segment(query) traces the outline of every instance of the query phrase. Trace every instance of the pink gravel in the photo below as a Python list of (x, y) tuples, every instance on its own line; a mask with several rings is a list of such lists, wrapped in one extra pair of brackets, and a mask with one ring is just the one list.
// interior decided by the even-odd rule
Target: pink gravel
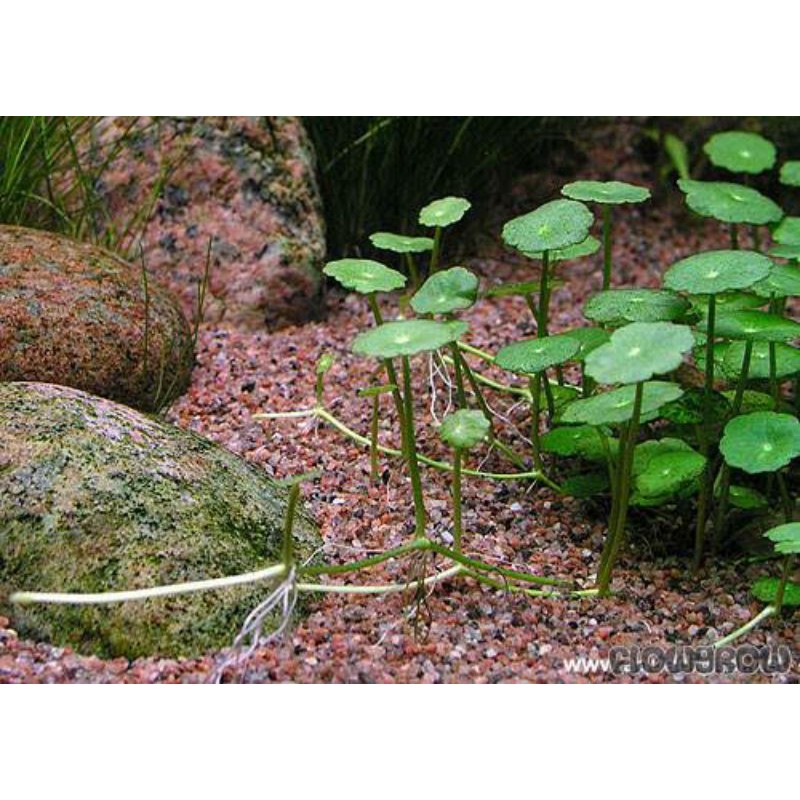
[[(279, 642), (261, 648), (227, 680), (254, 682), (799, 682), (797, 615), (763, 625), (744, 640), (750, 645), (788, 645), (795, 659), (789, 673), (781, 675), (572, 674), (564, 661), (575, 656), (602, 657), (614, 645), (705, 645), (744, 623), (763, 607), (749, 595), (749, 585), (771, 567), (738, 560), (718, 561), (696, 579), (689, 577), (686, 558), (659, 555), (660, 519), (642, 516), (614, 576), (615, 595), (607, 599), (536, 599), (487, 589), (463, 578), (438, 585), (426, 599), (416, 636), (408, 596), (356, 597), (328, 595)], [(362, 299), (331, 292), (325, 321), (271, 333), (246, 333), (207, 327), (200, 335), (198, 361), (190, 389), (169, 413), (174, 422), (214, 439), (279, 478), (320, 468), (323, 477), (304, 488), (306, 504), (320, 524), (326, 559), (336, 562), (360, 558), (406, 541), (413, 528), (413, 512), (405, 475), (396, 463), (382, 462), (384, 481), (370, 485), (368, 453), (333, 430), (306, 420), (257, 421), (254, 413), (308, 408), (313, 402), (314, 365), (323, 352), (337, 357), (327, 379), (326, 402), (339, 417), (361, 432), (367, 432), (370, 406), (355, 391), (371, 381), (376, 364), (348, 353), (351, 340), (370, 321)], [(605, 533), (604, 511), (534, 484), (469, 481), (465, 488), (466, 553), (542, 575), (570, 576), (590, 586)], [(19, 638), (0, 617), (0, 682), (201, 682), (209, 679), (214, 655), (193, 659), (103, 660)], [(617, 282), (653, 287), (664, 266), (697, 249), (725, 245), (725, 233), (658, 205), (622, 208), (616, 216), (615, 273)], [(462, 261), (482, 275), (484, 286), (507, 279), (524, 280), (534, 276), (536, 267), (501, 250), (497, 235), (503, 221), (540, 203), (543, 186), (553, 198), (562, 179), (533, 175), (519, 183), (510, 202), (485, 230), (474, 232), (482, 256)], [(482, 301), (464, 317), (470, 322), (469, 342), (490, 350), (534, 332), (529, 313), (521, 299)], [(553, 297), (553, 329), (558, 330), (582, 323), (579, 307), (600, 284), (600, 255), (561, 268), (568, 284)], [(451, 520), (447, 475), (427, 469), (423, 474), (427, 494), (431, 536), (447, 536)], [(652, 178), (627, 149), (610, 156), (600, 142), (595, 172), (581, 175), (652, 183)], [(421, 450), (446, 458), (430, 424), (426, 358), (415, 359)], [(411, 564), (395, 561), (350, 579), (359, 582), (405, 581)], [(493, 453), (483, 467), (511, 472), (509, 464)], [(386, 443), (396, 438), (386, 423), (381, 434)], [(524, 427), (525, 413), (515, 410), (512, 417)], [(499, 407), (508, 409), (508, 401), (495, 398)]]

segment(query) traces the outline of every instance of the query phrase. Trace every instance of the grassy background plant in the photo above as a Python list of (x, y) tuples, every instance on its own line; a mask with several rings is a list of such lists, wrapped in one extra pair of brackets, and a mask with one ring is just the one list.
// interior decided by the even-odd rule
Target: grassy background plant
[(457, 195), (469, 197), (479, 217), (488, 211), (492, 199), (516, 176), (547, 163), (557, 153), (573, 153), (587, 122), (584, 118), (512, 117), (306, 117), (302, 118), (316, 149), (319, 179), (326, 213), (329, 252), (332, 257), (369, 254), (368, 236), (375, 231), (414, 232), (417, 224), (417, 210), (437, 196)]

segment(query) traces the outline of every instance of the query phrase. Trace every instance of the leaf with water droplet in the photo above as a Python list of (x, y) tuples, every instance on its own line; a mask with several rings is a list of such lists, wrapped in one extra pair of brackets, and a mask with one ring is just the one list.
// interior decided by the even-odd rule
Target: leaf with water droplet
[(323, 272), (338, 281), (344, 288), (364, 294), (371, 294), (375, 292), (388, 292), (405, 287), (406, 277), (402, 274), (376, 261), (365, 259), (352, 259), (348, 258), (330, 262), (324, 267)]
[(437, 272), (430, 276), (412, 298), (410, 302), (413, 309), (419, 314), (448, 314), (458, 310), (471, 307), (477, 299), (479, 282), (478, 277), (472, 272), (462, 267), (454, 267), (449, 269)]
[(502, 234), (503, 239), (506, 244), (524, 253), (534, 253), (561, 249), (584, 242), (594, 221), (592, 213), (583, 203), (570, 200), (555, 200), (544, 204), (532, 212), (513, 219), (505, 224)]
[(739, 184), (723, 182), (709, 182), (686, 179), (680, 179), (677, 185), (686, 195), (686, 202), (691, 209), (702, 216), (711, 217), (722, 222), (731, 223), (768, 224), (780, 220), (783, 216), (783, 212), (775, 202), (753, 189)]
[(561, 191), (562, 195), (574, 200), (604, 204), (640, 203), (650, 198), (651, 194), (649, 189), (620, 181), (606, 181), (584, 180), (566, 184)]
[(678, 368), (683, 360), (683, 355), (691, 350), (695, 342), (690, 327), (666, 322), (636, 322), (615, 330), (608, 343), (594, 350), (585, 359), (585, 373), (600, 383), (608, 384), (619, 383), (636, 383), (648, 380), (654, 376), (670, 372)]
[(757, 174), (773, 168), (776, 157), (776, 148), (771, 142), (759, 134), (740, 131), (731, 131), (713, 134), (704, 146), (704, 150), (714, 165), (735, 173)]
[(428, 227), (447, 227), (461, 220), (465, 214), (471, 207), (471, 203), (464, 198), (450, 196), (432, 201), (420, 211), (418, 220), (421, 225)]
[(720, 445), (720, 449), (727, 464), (751, 474), (775, 471), (786, 466), (800, 454), (800, 422), (792, 415), (773, 412), (757, 412), (736, 417), (727, 423)]

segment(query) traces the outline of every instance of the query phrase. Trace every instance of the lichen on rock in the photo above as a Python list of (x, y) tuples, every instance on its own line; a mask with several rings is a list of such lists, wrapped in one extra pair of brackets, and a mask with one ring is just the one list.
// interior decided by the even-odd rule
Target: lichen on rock
[[(0, 383), (0, 614), (10, 617), (22, 634), (105, 656), (191, 655), (229, 644), (247, 614), (265, 595), (265, 586), (250, 585), (209, 592), (103, 606), (12, 606), (7, 599), (11, 591), (92, 592), (141, 588), (248, 572), (278, 561), (287, 492), (255, 467), (208, 440), (115, 403), (69, 388), (39, 383)], [(314, 523), (302, 512), (297, 515), (295, 533), (299, 556), (306, 558), (320, 545)]]

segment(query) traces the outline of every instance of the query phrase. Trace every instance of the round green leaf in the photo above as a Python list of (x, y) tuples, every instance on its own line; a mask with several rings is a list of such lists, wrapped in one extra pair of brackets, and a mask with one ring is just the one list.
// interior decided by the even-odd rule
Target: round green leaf
[(359, 389), (357, 393), (359, 397), (366, 398), (372, 398), (394, 392), (398, 387), (394, 384), (386, 384), (374, 386)]
[(789, 259), (790, 260), (800, 260), (800, 244), (779, 244), (772, 247), (768, 252), (769, 256), (773, 257)]
[(800, 454), (800, 422), (792, 415), (773, 412), (757, 412), (736, 417), (726, 424), (723, 438), (720, 443), (720, 449), (728, 465), (742, 470), (751, 474), (775, 471), (787, 465)]
[(419, 253), (432, 250), (434, 242), (432, 238), (426, 237), (414, 237), (386, 232), (376, 232), (369, 237), (372, 244), (378, 249), (390, 251), (397, 253)]
[[(629, 385), (611, 391), (575, 401), (566, 408), (562, 416), (563, 422), (573, 424), (603, 425), (623, 423), (631, 419), (634, 406), (635, 386)], [(654, 413), (662, 406), (679, 398), (683, 393), (681, 387), (673, 383), (654, 381), (644, 383), (642, 398), (642, 418), (646, 417)]]
[(583, 327), (567, 331), (566, 335), (579, 343), (579, 350), (574, 354), (573, 360), (580, 362), (585, 360), (586, 356), (594, 350), (610, 341), (610, 333), (602, 328), (590, 327)]
[(748, 288), (768, 275), (772, 264), (769, 258), (759, 253), (741, 250), (719, 250), (700, 253), (681, 260), (670, 266), (664, 275), (664, 286), (674, 291), (696, 294), (716, 294), (732, 290)]
[(534, 211), (514, 219), (505, 224), (502, 235), (504, 242), (510, 246), (524, 253), (558, 250), (583, 242), (587, 237), (594, 220), (592, 213), (584, 204), (570, 200), (554, 200), (543, 205)]
[[(660, 411), (661, 416), (677, 425), (696, 425), (702, 423), (705, 419), (706, 402), (705, 397), (705, 390), (701, 388), (690, 388), (685, 391), (682, 397), (663, 406)], [(731, 414), (731, 403), (727, 397), (718, 392), (714, 391), (711, 396), (710, 423), (721, 423)]]
[[(800, 296), (800, 271), (797, 267), (783, 264), (774, 264), (771, 269), (769, 275), (751, 287), (753, 292), (763, 298), (775, 297), (780, 298), (796, 296)], [(800, 247), (797, 252), (800, 256)]]
[(609, 480), (607, 472), (592, 472), (582, 474), (569, 476), (560, 484), (565, 495), (580, 499), (592, 497), (604, 493), (609, 487)]
[(448, 314), (460, 309), (466, 309), (473, 305), (477, 298), (479, 281), (477, 275), (462, 267), (454, 267), (443, 271), (437, 272), (430, 276), (412, 298), (410, 304), (415, 311), (420, 314)]
[(709, 217), (728, 223), (766, 224), (780, 220), (783, 216), (783, 212), (777, 204), (754, 189), (738, 184), (722, 182), (706, 182), (680, 178), (678, 185), (685, 194), (687, 203), (692, 210), (703, 216)]
[[(600, 241), (593, 236), (589, 236), (577, 244), (549, 252), (550, 261), (552, 265), (557, 262), (568, 261), (592, 255), (600, 249), (601, 245)], [(543, 255), (543, 251), (535, 251), (533, 252), (525, 252), (526, 256), (532, 259), (542, 259)]]
[(489, 423), (482, 412), (475, 410), (461, 409), (446, 416), (440, 429), (440, 435), (444, 442), (456, 449), (468, 450), (485, 440), (489, 433), (490, 427)]
[(764, 536), (772, 541), (776, 552), (784, 555), (795, 554), (800, 554), (800, 523), (796, 522), (792, 522), (777, 526), (765, 532)]
[[(734, 292), (714, 295), (715, 299), (716, 315), (735, 310), (749, 310), (758, 308), (765, 305), (764, 299), (754, 295), (741, 292)], [(703, 316), (707, 316), (710, 295), (694, 295), (689, 298), (693, 308)], [(753, 291), (757, 284), (753, 284)]]
[(467, 324), (460, 321), (443, 322), (431, 320), (403, 320), (405, 321), (388, 322), (359, 334), (353, 342), (352, 348), (355, 353), (381, 358), (393, 358), (399, 356), (410, 356), (418, 353), (435, 350), (457, 340), (468, 328)]
[(702, 455), (691, 450), (684, 451), (678, 450), (657, 454), (649, 460), (646, 467), (635, 477), (635, 485), (636, 491), (645, 497), (661, 497), (669, 495), (674, 495), (695, 481), (704, 472), (706, 460)]
[(364, 294), (371, 294), (375, 292), (389, 292), (404, 287), (407, 280), (404, 275), (375, 261), (364, 259), (352, 259), (348, 258), (327, 263), (323, 270), (325, 274), (335, 279), (345, 288)]
[(690, 446), (681, 439), (670, 437), (664, 437), (666, 438), (647, 440), (635, 446), (632, 465), (632, 474), (637, 475), (643, 473), (648, 467), (651, 461), (657, 456), (668, 453), (681, 452), (694, 452)]
[[(529, 282), (509, 283), (503, 284), (493, 287), (486, 292), (486, 297), (526, 296), (532, 294), (537, 294), (540, 290), (541, 286), (539, 281), (527, 281)], [(559, 279), (552, 279), (549, 283), (550, 290), (566, 285), (564, 281)]]
[(775, 162), (776, 154), (775, 146), (761, 135), (754, 133), (735, 131), (714, 134), (704, 146), (704, 150), (714, 165), (736, 173), (758, 174), (773, 167)]
[(458, 222), (471, 207), (471, 203), (463, 198), (450, 196), (432, 201), (419, 212), (419, 224), (428, 227), (446, 227)]
[[(780, 578), (765, 577), (757, 580), (751, 587), (751, 593), (759, 600), (766, 603), (774, 603), (780, 583)], [(800, 584), (788, 580), (785, 585), (783, 601), (783, 606), (800, 606)]]
[(603, 384), (622, 383), (636, 383), (648, 380), (654, 376), (673, 371), (681, 364), (684, 354), (693, 348), (694, 338), (689, 327), (666, 322), (637, 322), (618, 329), (612, 334), (609, 342), (594, 350), (586, 357), (585, 372), (595, 380)]
[(779, 179), (782, 184), (795, 187), (800, 186), (800, 161), (787, 161), (782, 166), (779, 175)]
[(688, 301), (668, 291), (644, 289), (613, 289), (599, 292), (591, 297), (584, 306), (584, 317), (602, 323), (674, 321), (682, 317), (689, 307)]
[[(794, 321), (778, 315), (760, 311), (731, 311), (719, 316), (715, 323), (715, 335), (727, 338), (759, 341), (786, 342), (800, 337), (800, 324)], [(705, 321), (700, 324), (702, 330), (706, 330)]]
[[(800, 350), (784, 343), (773, 343), (771, 346), (775, 348), (776, 362), (776, 377), (783, 378), (794, 375), (800, 372)], [(770, 342), (755, 342), (753, 345), (748, 374), (750, 378), (755, 380), (768, 379), (770, 374)], [(729, 375), (736, 375), (740, 373), (744, 355), (745, 341), (736, 341), (729, 344), (725, 349), (722, 358), (722, 368)]]
[(783, 218), (779, 224), (772, 229), (772, 237), (776, 242), (786, 245), (800, 245), (800, 217), (787, 216)]
[[(774, 410), (774, 401), (771, 395), (759, 391), (748, 389), (743, 392), (740, 410), (740, 414), (747, 414), (756, 411), (770, 411)], [(736, 390), (732, 389), (721, 393), (729, 402), (731, 408), (735, 398)]]
[(650, 198), (651, 194), (649, 189), (619, 181), (606, 181), (584, 180), (570, 183), (564, 186), (561, 191), (562, 195), (571, 199), (586, 202), (605, 204), (640, 203)]
[(730, 485), (729, 490), (729, 502), (731, 506), (744, 510), (751, 510), (753, 511), (764, 510), (769, 507), (769, 503), (766, 497), (755, 489), (748, 487), (737, 485)]
[(598, 428), (588, 425), (579, 425), (554, 428), (542, 436), (540, 442), (542, 451), (564, 456), (579, 456), (591, 461), (606, 461), (606, 445), (611, 455), (616, 454), (618, 447), (618, 440), (608, 436)]
[(537, 374), (548, 368), (567, 361), (579, 350), (579, 343), (564, 334), (515, 342), (502, 348), (495, 357), (495, 365), (510, 372), (527, 375)]

